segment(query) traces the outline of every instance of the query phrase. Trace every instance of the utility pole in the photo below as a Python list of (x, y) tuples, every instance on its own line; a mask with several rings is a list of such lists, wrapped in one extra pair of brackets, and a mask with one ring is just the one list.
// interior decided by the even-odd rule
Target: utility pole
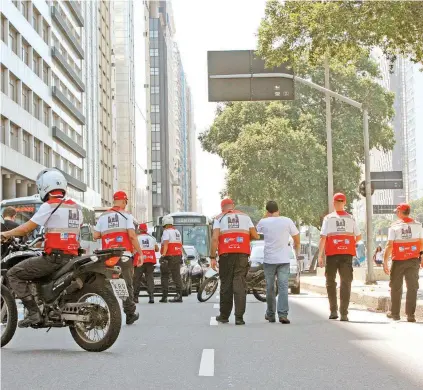
[[(333, 186), (333, 165), (332, 142), (332, 138), (331, 115), (331, 95), (327, 92), (325, 93), (326, 99), (326, 120), (327, 142), (327, 160), (328, 182), (328, 211), (329, 213), (333, 211), (333, 195), (334, 191)], [(325, 88), (330, 91), (330, 70), (328, 56), (326, 56), (325, 61)]]

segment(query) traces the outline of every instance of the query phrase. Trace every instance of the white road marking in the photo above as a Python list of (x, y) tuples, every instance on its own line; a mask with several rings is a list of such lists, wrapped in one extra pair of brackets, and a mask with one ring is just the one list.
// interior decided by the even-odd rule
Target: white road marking
[(215, 350), (213, 349), (204, 349), (202, 353), (202, 354), (199, 371), (199, 376), (214, 376), (214, 354)]
[(215, 316), (213, 316), (212, 318), (211, 316), (210, 322), (210, 326), (217, 326), (218, 324), (218, 323)]
[(214, 304), (213, 308), (216, 309), (220, 309), (220, 304)]

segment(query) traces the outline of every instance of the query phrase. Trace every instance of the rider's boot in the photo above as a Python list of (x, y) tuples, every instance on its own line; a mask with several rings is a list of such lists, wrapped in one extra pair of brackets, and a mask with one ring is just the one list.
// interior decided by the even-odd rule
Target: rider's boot
[(155, 303), (154, 302), (154, 294), (149, 294), (149, 299), (148, 303), (151, 304)]
[(32, 296), (28, 296), (24, 298), (22, 298), (22, 302), (24, 306), (27, 310), (28, 312), (26, 316), (23, 320), (19, 321), (18, 326), (20, 328), (24, 328), (41, 323), (42, 321), (42, 317), (37, 304)]

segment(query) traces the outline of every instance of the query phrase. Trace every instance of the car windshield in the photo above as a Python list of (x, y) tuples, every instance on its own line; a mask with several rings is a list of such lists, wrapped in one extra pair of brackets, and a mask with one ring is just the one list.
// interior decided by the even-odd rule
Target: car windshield
[(208, 226), (202, 225), (204, 226), (188, 226), (176, 225), (175, 227), (182, 235), (182, 241), (184, 245), (193, 246), (196, 248), (200, 255), (205, 256), (209, 255), (209, 230)]

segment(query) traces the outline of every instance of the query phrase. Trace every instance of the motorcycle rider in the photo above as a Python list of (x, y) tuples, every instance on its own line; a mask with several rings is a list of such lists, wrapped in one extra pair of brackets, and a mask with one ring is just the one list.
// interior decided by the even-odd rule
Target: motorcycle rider
[[(139, 313), (136, 312), (136, 306), (134, 302), (133, 280), (134, 268), (132, 257), (134, 249), (142, 256), (142, 251), (135, 232), (135, 228), (133, 216), (125, 210), (128, 203), (128, 197), (124, 191), (118, 191), (113, 196), (114, 206), (105, 212), (99, 217), (94, 234), (94, 239), (102, 239), (102, 249), (106, 249), (118, 247), (123, 247), (127, 248), (118, 264), (121, 268), (122, 272), (122, 276), (126, 283), (129, 295), (123, 302), (124, 313), (126, 314), (126, 324), (130, 325), (139, 319)], [(143, 261), (141, 257), (138, 264), (140, 267)]]
[(168, 215), (163, 217), (162, 222), (164, 229), (161, 241), (161, 256), (160, 260), (161, 278), (163, 293), (162, 299), (159, 302), (167, 303), (168, 290), (169, 284), (169, 273), (172, 272), (172, 278), (176, 285), (176, 297), (169, 302), (182, 302), (182, 281), (180, 273), (180, 265), (182, 262), (182, 240), (180, 232), (173, 226), (173, 218)]
[(234, 210), (234, 203), (230, 198), (222, 199), (221, 206), (222, 213), (214, 219), (211, 253), (211, 267), (216, 270), (216, 252), (218, 249), (219, 259), (219, 273), (221, 282), (220, 293), (220, 315), (216, 317), (217, 322), (228, 323), (231, 312), (235, 300), (235, 321), (236, 325), (245, 325), (243, 318), (246, 307), (246, 276), (248, 272), (249, 266), (248, 258), (250, 253), (250, 239), (259, 239), (259, 236), (250, 217), (240, 211)]
[[(154, 278), (153, 276), (154, 266), (156, 263), (156, 256), (155, 252), (159, 252), (159, 248), (155, 239), (147, 233), (148, 229), (147, 224), (141, 223), (138, 228), (140, 233), (138, 236), (138, 240), (142, 250), (143, 266), (135, 268), (134, 275), (134, 302), (137, 303), (140, 301), (138, 299), (141, 286), (140, 285), (140, 281), (143, 274), (145, 274), (146, 278), (147, 285), (147, 289), (149, 296), (149, 303), (152, 304), (154, 303)], [(137, 252), (136, 256), (139, 254)]]
[(2, 239), (17, 236), (25, 236), (33, 231), (39, 226), (44, 226), (45, 230), (44, 239), (45, 239), (43, 256), (34, 257), (23, 261), (10, 269), (7, 273), (7, 278), (12, 289), (21, 300), (27, 311), (27, 316), (17, 326), (26, 327), (40, 323), (42, 319), (38, 306), (30, 292), (27, 281), (47, 276), (65, 265), (72, 257), (77, 256), (80, 245), (80, 229), (83, 219), (82, 211), (76, 203), (69, 199), (65, 198), (67, 185), (67, 181), (61, 172), (54, 168), (41, 170), (37, 178), (36, 183), (41, 200), (44, 202), (39, 209), (29, 221), (22, 225), (7, 232), (1, 233)]

